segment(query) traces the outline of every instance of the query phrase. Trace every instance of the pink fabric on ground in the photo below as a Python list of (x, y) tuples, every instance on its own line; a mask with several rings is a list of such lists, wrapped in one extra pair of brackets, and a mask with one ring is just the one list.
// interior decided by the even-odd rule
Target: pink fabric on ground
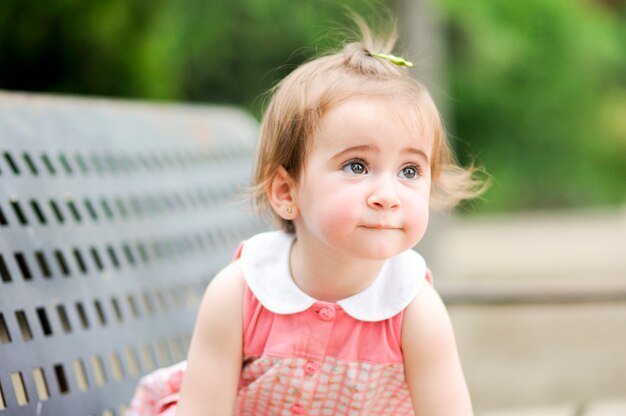
[(125, 416), (173, 416), (176, 411), (176, 407), (178, 402), (180, 389), (186, 366), (186, 362), (182, 362), (175, 365), (157, 370), (147, 375), (141, 379), (138, 385), (133, 398), (127, 411)]

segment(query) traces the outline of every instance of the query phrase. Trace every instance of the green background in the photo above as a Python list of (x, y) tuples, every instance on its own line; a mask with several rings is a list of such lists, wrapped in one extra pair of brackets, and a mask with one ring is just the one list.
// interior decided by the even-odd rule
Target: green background
[[(626, 201), (626, 12), (624, 1), (542, 0), (481, 0), (477, 1), (443, 0), (433, 3), (435, 14), (440, 17), (445, 60), (441, 71), (448, 129), (460, 160), (485, 166), (494, 183), (483, 198), (465, 206), (470, 213), (573, 208), (595, 206), (623, 206)], [(258, 97), (304, 60), (335, 45), (345, 28), (353, 28), (345, 10), (351, 9), (373, 21), (398, 6), (391, 1), (267, 0), (200, 1), (196, 0), (53, 0), (47, 1), (3, 0), (0, 4), (0, 89), (205, 103), (227, 103), (245, 107), (259, 118), (263, 104)]]

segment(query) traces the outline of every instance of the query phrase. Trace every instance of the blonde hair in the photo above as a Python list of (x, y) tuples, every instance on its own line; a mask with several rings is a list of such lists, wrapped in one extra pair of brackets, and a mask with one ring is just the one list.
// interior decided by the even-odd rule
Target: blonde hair
[(267, 194), (278, 168), (282, 166), (295, 181), (299, 180), (313, 138), (325, 114), (342, 102), (359, 97), (376, 97), (402, 102), (402, 106), (415, 111), (417, 124), (420, 134), (432, 143), (431, 168), (431, 207), (436, 208), (453, 208), (459, 201), (474, 198), (483, 192), (486, 187), (485, 182), (474, 177), (478, 170), (472, 166), (465, 168), (459, 165), (448, 142), (440, 115), (430, 95), (424, 86), (410, 76), (410, 71), (372, 53), (391, 53), (397, 37), (395, 26), (384, 40), (374, 38), (366, 24), (362, 20), (356, 19), (362, 34), (361, 41), (348, 43), (338, 52), (319, 57), (300, 66), (281, 81), (271, 91), (271, 99), (262, 119), (258, 152), (251, 194), (257, 210), (271, 215), (286, 232), (295, 232), (293, 223), (278, 216), (271, 208)]

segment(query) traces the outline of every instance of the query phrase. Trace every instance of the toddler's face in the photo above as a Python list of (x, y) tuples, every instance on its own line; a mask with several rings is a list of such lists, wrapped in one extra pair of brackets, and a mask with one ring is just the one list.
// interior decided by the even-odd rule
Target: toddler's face
[(380, 260), (386, 259), (412, 247), (421, 239), (427, 227), (431, 176), (429, 163), (432, 144), (421, 136), (415, 127), (409, 106), (393, 105), (387, 101), (370, 98), (361, 98), (344, 102), (328, 112), (324, 118), (307, 156), (304, 170), (295, 188), (296, 202), (300, 213), (294, 220), (298, 239), (318, 244), (342, 254), (365, 259)]

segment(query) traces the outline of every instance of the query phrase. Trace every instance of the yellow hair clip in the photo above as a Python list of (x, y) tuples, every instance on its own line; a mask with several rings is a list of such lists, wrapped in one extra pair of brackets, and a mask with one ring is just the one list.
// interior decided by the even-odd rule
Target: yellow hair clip
[(404, 59), (404, 58), (396, 56), (391, 54), (375, 53), (371, 53), (371, 55), (381, 58), (385, 59), (394, 64), (400, 66), (412, 67), (413, 63)]

